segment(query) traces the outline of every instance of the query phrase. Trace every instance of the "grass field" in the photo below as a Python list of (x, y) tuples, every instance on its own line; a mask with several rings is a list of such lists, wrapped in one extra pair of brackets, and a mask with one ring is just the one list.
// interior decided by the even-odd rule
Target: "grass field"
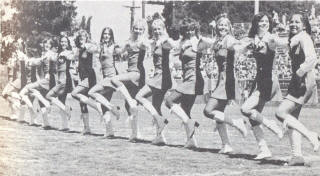
[[(270, 159), (259, 161), (252, 160), (259, 151), (251, 130), (247, 138), (243, 138), (239, 132), (230, 127), (229, 132), (232, 145), (235, 150), (233, 154), (218, 154), (221, 143), (217, 132), (213, 132), (213, 122), (203, 116), (202, 111), (205, 104), (197, 104), (193, 107), (192, 116), (200, 123), (200, 127), (196, 132), (196, 137), (200, 148), (193, 150), (183, 148), (185, 141), (185, 133), (179, 119), (169, 114), (168, 110), (163, 106), (164, 115), (168, 117), (169, 123), (164, 132), (167, 139), (168, 145), (162, 146), (154, 146), (149, 143), (155, 135), (155, 131), (151, 121), (151, 117), (141, 108), (139, 112), (140, 143), (128, 143), (128, 138), (131, 132), (126, 121), (127, 115), (122, 107), (121, 112), (121, 117), (119, 121), (114, 120), (116, 139), (106, 139), (102, 137), (103, 127), (96, 113), (90, 109), (92, 116), (90, 123), (93, 134), (88, 136), (81, 135), (82, 125), (78, 105), (74, 100), (68, 99), (73, 106), (72, 118), (69, 124), (72, 132), (63, 132), (56, 130), (45, 131), (40, 126), (36, 127), (10, 120), (5, 117), (0, 117), (0, 175), (24, 175), (28, 176), (45, 175), (251, 175), (273, 175), (277, 176), (290, 175), (320, 175), (320, 153), (314, 153), (310, 144), (304, 139), (303, 150), (308, 166), (283, 167), (284, 161), (290, 157), (289, 141), (286, 135), (281, 141), (269, 131), (265, 130), (265, 137), (274, 156)], [(306, 108), (302, 110), (301, 119), (307, 127), (320, 133), (320, 118), (319, 109)], [(54, 108), (50, 116), (50, 123), (55, 127), (60, 127), (60, 120)], [(241, 117), (238, 106), (229, 106), (226, 111), (228, 116)], [(263, 113), (269, 118), (274, 118), (274, 107), (266, 107)], [(6, 104), (2, 100), (0, 113), (5, 114)], [(42, 125), (42, 119), (37, 117), (36, 122)], [(123, 105), (123, 101), (116, 100), (116, 104)]]

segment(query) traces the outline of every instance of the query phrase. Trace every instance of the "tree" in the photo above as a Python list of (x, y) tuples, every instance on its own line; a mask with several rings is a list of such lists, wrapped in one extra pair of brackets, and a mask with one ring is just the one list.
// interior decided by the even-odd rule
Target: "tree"
[[(172, 1), (166, 3), (162, 14), (166, 21), (167, 29), (169, 31), (177, 27), (180, 20), (187, 16), (192, 17), (199, 21), (201, 26), (200, 31), (205, 34), (210, 34), (211, 32), (209, 27), (209, 23), (217, 17), (220, 13), (227, 13), (230, 19), (234, 23), (250, 23), (252, 19), (254, 12), (254, 1), (183, 1), (185, 2), (180, 1), (172, 2)], [(314, 1), (260, 1), (260, 11), (265, 12), (272, 14), (273, 10), (277, 11), (281, 17), (284, 13), (289, 17), (293, 12), (310, 10), (312, 5), (315, 5), (315, 10), (317, 13), (320, 9), (320, 5)], [(174, 14), (172, 13), (174, 10)]]
[[(14, 41), (20, 38), (27, 42), (27, 48), (39, 48), (39, 40), (44, 37), (48, 36), (59, 35), (63, 31), (69, 33), (75, 30), (75, 23), (74, 19), (76, 15), (76, 7), (74, 6), (74, 2), (68, 1), (30, 1), (10, 0), (6, 0), (4, 9), (1, 15), (4, 16), (8, 13), (7, 7), (11, 8), (16, 10), (16, 13), (13, 14), (11, 19), (6, 20), (1, 22), (1, 33), (3, 37), (10, 36), (14, 39)], [(12, 42), (10, 43), (3, 43), (1, 53), (2, 58), (2, 62), (6, 62), (10, 56), (13, 49), (9, 50), (7, 49), (12, 47)]]

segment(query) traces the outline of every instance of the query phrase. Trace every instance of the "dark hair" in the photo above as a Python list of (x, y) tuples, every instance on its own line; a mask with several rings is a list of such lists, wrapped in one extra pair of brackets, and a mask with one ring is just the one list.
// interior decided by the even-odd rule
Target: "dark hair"
[(249, 32), (248, 37), (253, 38), (254, 38), (254, 37), (258, 32), (258, 28), (259, 22), (264, 16), (268, 16), (267, 17), (269, 21), (269, 30), (267, 30), (271, 33), (273, 28), (272, 21), (271, 17), (266, 13), (262, 12), (259, 13), (253, 16), (253, 18), (251, 27)]
[[(299, 15), (300, 18), (302, 23), (303, 23), (305, 27), (305, 31), (310, 35), (311, 35), (311, 27), (308, 16), (306, 14), (298, 13), (293, 13), (290, 18), (290, 22), (292, 18), (294, 15)], [(290, 32), (289, 33), (289, 42), (290, 40), (294, 35)]]
[(59, 40), (58, 47), (58, 53), (61, 53), (62, 52), (61, 41), (63, 38), (66, 38), (68, 42), (68, 45), (67, 50), (72, 50), (72, 49), (69, 38), (66, 36), (61, 36)]
[(89, 38), (89, 34), (84, 30), (80, 30), (76, 38), (75, 39), (75, 46), (79, 48), (80, 48), (81, 44), (80, 43), (80, 38), (82, 34), (85, 34), (86, 38), (87, 41)]
[(180, 33), (183, 37), (183, 39), (186, 35), (187, 31), (193, 30), (195, 31), (195, 35), (198, 37), (199, 30), (200, 26), (198, 22), (194, 19), (189, 17), (184, 18), (182, 21), (181, 20), (179, 31)]
[(104, 35), (105, 31), (108, 31), (110, 35), (110, 39), (108, 43), (108, 47), (109, 46), (115, 43), (114, 40), (114, 35), (113, 31), (110, 27), (107, 27), (103, 28), (100, 39), (100, 44), (102, 44), (103, 40), (103, 33)]
[(44, 40), (43, 38), (42, 45), (43, 48), (43, 44), (49, 42), (51, 46), (50, 49), (54, 47), (54, 41), (50, 38), (45, 38)]

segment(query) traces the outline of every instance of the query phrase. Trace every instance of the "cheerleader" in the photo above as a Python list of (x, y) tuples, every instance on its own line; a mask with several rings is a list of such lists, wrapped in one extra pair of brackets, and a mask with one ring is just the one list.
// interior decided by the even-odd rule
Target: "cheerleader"
[(202, 56), (202, 52), (209, 48), (211, 46), (198, 38), (199, 25), (194, 19), (190, 18), (184, 18), (181, 23), (180, 28), (180, 34), (183, 35), (179, 45), (180, 53), (179, 58), (182, 63), (182, 72), (183, 82), (177, 86), (177, 88), (167, 97), (166, 101), (166, 105), (170, 110), (170, 112), (178, 116), (182, 121), (186, 131), (187, 137), (187, 142), (185, 146), (187, 148), (192, 148), (197, 147), (196, 141), (194, 136), (195, 128), (199, 126), (198, 122), (194, 121), (191, 117), (191, 109), (195, 101), (196, 95), (203, 95), (204, 81), (201, 74), (200, 67), (200, 60)]
[(272, 99), (276, 94), (279, 89), (277, 79), (273, 79), (278, 75), (273, 75), (272, 70), (274, 63), (275, 54), (275, 50), (277, 46), (283, 46), (287, 44), (287, 41), (282, 40), (274, 34), (271, 34), (272, 28), (272, 23), (271, 19), (267, 14), (263, 13), (259, 13), (254, 16), (252, 22), (252, 26), (249, 32), (247, 40), (245, 39), (248, 43), (247, 48), (251, 49), (254, 59), (255, 57), (257, 68), (257, 72), (251, 92), (248, 99), (244, 103), (241, 108), (241, 111), (244, 116), (248, 117), (252, 127), (253, 132), (259, 146), (260, 152), (255, 159), (262, 159), (267, 158), (272, 156), (272, 154), (268, 147), (266, 142), (264, 139), (264, 133), (262, 129), (261, 125), (263, 125), (269, 129), (274, 133), (280, 138), (284, 137), (281, 128), (277, 125), (276, 121), (265, 118), (261, 113), (266, 103)]
[[(28, 59), (28, 65), (33, 66), (37, 66), (42, 74), (41, 75), (40, 80), (37, 81), (33, 83), (31, 83), (27, 85), (21, 90), (19, 94), (21, 98), (21, 100), (25, 102), (29, 108), (31, 113), (31, 118), (33, 117), (32, 114), (35, 116), (35, 114), (34, 114), (37, 110), (33, 109), (33, 105), (29, 97), (32, 96), (36, 98), (40, 101), (41, 111), (40, 109), (43, 119), (43, 128), (47, 130), (47, 129), (51, 129), (48, 119), (48, 110), (42, 103), (42, 102), (47, 103), (47, 100), (43, 97), (55, 84), (54, 74), (55, 70), (55, 65), (56, 53), (52, 51), (53, 45), (53, 41), (51, 39), (47, 39), (43, 40), (42, 45), (43, 50), (42, 55), (40, 58), (38, 58)], [(47, 106), (51, 106), (48, 103)]]
[[(168, 122), (166, 118), (162, 117), (161, 106), (164, 99), (164, 96), (168, 89), (172, 88), (172, 80), (170, 71), (169, 66), (169, 54), (174, 44), (173, 40), (168, 37), (165, 28), (165, 24), (161, 19), (153, 20), (152, 27), (152, 31), (154, 36), (153, 40), (151, 44), (151, 50), (153, 58), (154, 68), (155, 68), (154, 75), (150, 80), (138, 93), (135, 98), (138, 102), (142, 104), (149, 113), (153, 116), (156, 127), (157, 134), (155, 139), (152, 142), (152, 144), (158, 145), (166, 143), (162, 133), (163, 129)], [(146, 98), (152, 95), (152, 103)]]
[[(148, 42), (146, 41), (145, 34), (147, 30), (147, 23), (143, 20), (138, 20), (134, 23), (130, 39), (126, 43), (122, 51), (121, 52), (125, 57), (128, 61), (128, 68), (126, 73), (122, 73), (113, 77), (110, 82), (108, 79), (107, 82), (103, 83), (106, 87), (120, 91), (124, 96), (126, 100), (125, 106), (129, 115), (129, 119), (130, 125), (132, 129), (132, 133), (129, 139), (132, 142), (136, 142), (138, 138), (137, 115), (137, 102), (133, 98), (137, 93), (139, 89), (144, 86), (145, 82), (145, 72), (143, 62), (145, 56), (146, 50), (148, 47)], [(106, 107), (110, 106), (110, 102), (106, 100), (99, 102)]]
[(118, 46), (115, 44), (113, 30), (109, 27), (105, 27), (102, 31), (100, 41), (100, 46), (99, 61), (100, 61), (103, 78), (103, 80), (90, 89), (88, 94), (95, 100), (102, 103), (103, 116), (103, 120), (105, 127), (105, 132), (104, 137), (109, 138), (114, 138), (114, 133), (112, 125), (111, 117), (111, 113), (115, 115), (119, 120), (120, 115), (118, 109), (108, 101), (112, 100), (111, 99), (114, 89), (110, 87), (111, 83), (111, 78), (117, 74), (117, 70), (115, 66), (115, 57)]
[(71, 111), (70, 107), (65, 105), (66, 98), (68, 93), (70, 93), (72, 89), (72, 83), (71, 76), (69, 71), (71, 60), (74, 59), (74, 55), (70, 44), (70, 40), (65, 36), (61, 36), (59, 40), (59, 42), (56, 60), (57, 75), (57, 79), (56, 84), (52, 89), (50, 89), (45, 98), (49, 100), (44, 103), (46, 107), (51, 109), (50, 102), (55, 105), (59, 107), (61, 119), (62, 121), (61, 131), (67, 131), (69, 130), (68, 125), (68, 118), (70, 118), (70, 111)]
[(76, 47), (78, 48), (78, 52), (77, 52), (76, 56), (78, 59), (78, 68), (80, 81), (79, 83), (74, 89), (71, 94), (73, 98), (74, 98), (79, 101), (80, 101), (81, 113), (81, 119), (83, 120), (84, 128), (82, 133), (85, 135), (90, 134), (89, 119), (87, 104), (92, 104), (91, 106), (98, 110), (100, 105), (96, 103), (89, 101), (88, 96), (88, 92), (96, 83), (96, 77), (95, 72), (93, 68), (93, 54), (97, 51), (97, 47), (93, 44), (89, 43), (89, 36), (87, 32), (83, 30), (81, 30), (75, 40)]
[(216, 31), (217, 36), (215, 41), (213, 45), (213, 50), (218, 68), (219, 74), (217, 83), (209, 99), (204, 110), (205, 117), (216, 120), (217, 125), (217, 129), (219, 133), (222, 143), (222, 148), (218, 153), (229, 153), (233, 151), (230, 145), (229, 138), (228, 139), (226, 124), (236, 127), (245, 137), (247, 134), (247, 130), (243, 119), (232, 119), (224, 114), (225, 108), (229, 100), (235, 99), (235, 82), (234, 71), (235, 51), (234, 47), (237, 42), (232, 33), (232, 28), (231, 23), (228, 18), (224, 16), (220, 16), (217, 20)]
[(28, 58), (25, 52), (23, 45), (17, 42), (15, 43), (16, 49), (16, 50), (9, 61), (9, 70), (12, 74), (12, 79), (4, 88), (2, 94), (3, 97), (9, 102), (11, 110), (12, 115), (9, 117), (12, 119), (18, 119), (19, 122), (23, 122), (25, 109), (23, 105), (22, 108), (20, 102), (20, 97), (18, 93), (27, 83), (27, 70), (26, 61)]
[(307, 16), (295, 13), (291, 16), (289, 24), (290, 29), (289, 36), (289, 54), (291, 58), (292, 72), (292, 77), (288, 89), (288, 94), (279, 106), (276, 112), (276, 116), (279, 120), (283, 121), (284, 125), (289, 127), (289, 135), (293, 156), (288, 164), (291, 165), (296, 165), (303, 164), (304, 161), (301, 150), (301, 134), (308, 139), (313, 146), (314, 151), (318, 150), (320, 145), (317, 133), (309, 130), (298, 120), (302, 105), (309, 100), (316, 85), (314, 68), (317, 61), (317, 57), (313, 42), (310, 36), (311, 32), (311, 27)]

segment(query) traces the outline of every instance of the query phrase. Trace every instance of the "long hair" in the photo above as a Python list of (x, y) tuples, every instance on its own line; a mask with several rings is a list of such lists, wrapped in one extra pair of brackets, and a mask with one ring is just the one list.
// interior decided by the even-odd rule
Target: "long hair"
[(59, 40), (58, 47), (58, 51), (56, 52), (61, 53), (62, 52), (61, 41), (63, 38), (66, 38), (68, 42), (67, 50), (72, 50), (71, 44), (69, 38), (66, 36), (61, 36)]
[(110, 36), (110, 38), (107, 44), (109, 46), (115, 43), (114, 39), (114, 35), (113, 31), (110, 27), (106, 27), (104, 28), (103, 28), (100, 39), (100, 44), (104, 43), (103, 42), (103, 33), (104, 35), (105, 31), (108, 31)]
[(218, 31), (218, 27), (217, 27), (219, 23), (223, 20), (227, 20), (227, 23), (229, 27), (229, 31), (228, 33), (233, 36), (234, 36), (233, 31), (232, 24), (230, 20), (229, 19), (226, 14), (221, 14), (223, 15), (219, 15), (216, 20), (217, 21), (216, 24), (216, 33), (219, 37), (220, 35), (220, 33)]
[[(304, 25), (306, 33), (307, 32), (311, 37), (311, 27), (308, 16), (306, 14), (298, 13), (293, 13), (290, 18), (290, 22), (291, 20), (294, 15), (298, 15), (301, 21)], [(293, 35), (290, 31), (289, 34), (289, 43), (291, 39), (294, 35), (294, 33)]]
[(195, 32), (196, 37), (198, 38), (199, 36), (199, 32), (200, 26), (198, 22), (194, 19), (189, 17), (184, 18), (180, 23), (180, 26), (179, 31), (183, 38), (184, 39), (187, 33), (187, 31), (189, 31), (194, 30)]
[(44, 45), (45, 43), (49, 43), (50, 44), (50, 48), (51, 50), (54, 46), (54, 41), (50, 38), (44, 38), (42, 41), (41, 46), (42, 52), (44, 49)]
[(148, 27), (147, 22), (143, 19), (139, 19), (135, 21), (132, 27), (131, 34), (130, 40), (131, 39), (132, 41), (133, 37), (133, 28), (137, 26), (141, 26), (143, 29), (143, 33), (141, 37), (141, 38), (146, 39), (147, 37), (147, 33)]
[(80, 30), (76, 38), (75, 39), (75, 46), (79, 48), (80, 48), (81, 44), (80, 43), (80, 39), (81, 35), (85, 35), (86, 39), (87, 42), (89, 39), (89, 34), (84, 30)]
[(271, 17), (266, 13), (262, 12), (259, 13), (253, 16), (253, 18), (251, 27), (249, 32), (248, 37), (253, 38), (254, 38), (254, 37), (258, 32), (259, 22), (264, 16), (268, 16), (267, 17), (269, 21), (269, 27), (268, 31), (271, 33), (273, 28), (272, 21)]
[[(163, 30), (163, 34), (164, 36), (168, 36), (165, 25), (162, 19), (158, 18), (160, 19), (155, 19), (152, 23), (151, 25), (152, 31), (153, 34), (153, 29), (158, 26), (162, 28)], [(152, 35), (153, 37), (154, 39), (154, 35)]]

